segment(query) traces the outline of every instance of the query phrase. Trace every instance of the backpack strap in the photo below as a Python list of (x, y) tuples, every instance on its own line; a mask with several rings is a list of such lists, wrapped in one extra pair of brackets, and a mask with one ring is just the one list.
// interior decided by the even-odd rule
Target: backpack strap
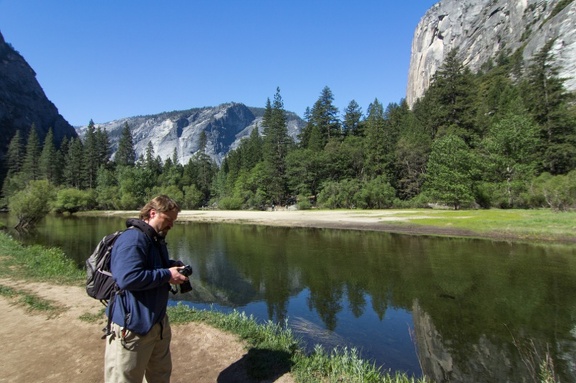
[[(105, 333), (104, 334), (100, 339), (104, 339), (111, 334), (112, 334), (111, 330), (112, 316), (113, 305), (114, 305), (116, 298), (116, 296), (120, 294), (123, 290), (117, 289), (119, 290), (115, 290), (113, 294), (108, 303), (109, 311), (106, 326), (101, 330)], [(125, 320), (126, 322), (126, 317)]]

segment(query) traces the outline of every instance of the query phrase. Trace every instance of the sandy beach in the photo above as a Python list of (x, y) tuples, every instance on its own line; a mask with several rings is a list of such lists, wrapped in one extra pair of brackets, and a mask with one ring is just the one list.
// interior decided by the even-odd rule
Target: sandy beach
[[(497, 238), (498, 233), (481, 233), (450, 227), (437, 227), (416, 225), (410, 222), (418, 219), (430, 217), (424, 213), (426, 212), (407, 210), (283, 210), (253, 211), (240, 210), (236, 211), (224, 210), (184, 210), (179, 213), (177, 223), (190, 222), (197, 222), (243, 224), (289, 227), (376, 231), (420, 235), (430, 235)], [(134, 217), (138, 215), (138, 211), (109, 211), (97, 213), (109, 216)], [(86, 214), (93, 215), (94, 211)]]

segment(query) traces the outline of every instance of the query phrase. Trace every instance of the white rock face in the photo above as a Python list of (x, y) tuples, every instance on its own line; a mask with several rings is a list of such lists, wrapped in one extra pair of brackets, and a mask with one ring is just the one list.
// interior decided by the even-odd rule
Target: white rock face
[(523, 55), (525, 65), (528, 65), (532, 57), (551, 39), (556, 39), (552, 52), (560, 71), (560, 76), (567, 79), (564, 86), (570, 91), (576, 91), (576, 1), (572, 2), (560, 12), (551, 17), (552, 12), (561, 0), (443, 0), (433, 6), (423, 17), (417, 27), (413, 39), (406, 97), (408, 103), (411, 107), (417, 99), (421, 97), (429, 86), (433, 75), (442, 64), (447, 53), (456, 48), (464, 64), (474, 72), (478, 71), (483, 64), (503, 51), (513, 52), (525, 44)]
[[(219, 165), (229, 151), (235, 149), (243, 138), (249, 136), (253, 129), (258, 126), (262, 135), (262, 115), (255, 115), (251, 109), (240, 103), (228, 103), (213, 107), (198, 108), (182, 111), (167, 112), (154, 115), (131, 117), (94, 125), (107, 131), (113, 151), (112, 158), (114, 157), (123, 128), (127, 123), (130, 129), (137, 157), (145, 155), (149, 141), (154, 149), (154, 155), (164, 160), (173, 158), (174, 150), (176, 151), (179, 163), (186, 164), (200, 148), (200, 137), (204, 131), (207, 140), (205, 152)], [(305, 122), (293, 113), (287, 112), (288, 135), (296, 139)], [(78, 135), (83, 138), (88, 126), (77, 128)]]

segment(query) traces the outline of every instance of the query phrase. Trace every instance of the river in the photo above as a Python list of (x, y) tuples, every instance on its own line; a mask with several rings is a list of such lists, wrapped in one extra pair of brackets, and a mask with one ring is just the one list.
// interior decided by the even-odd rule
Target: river
[[(534, 374), (527, 362), (551, 355), (556, 373), (562, 382), (576, 382), (576, 251), (573, 245), (535, 245), (474, 239), (425, 237), (376, 232), (271, 227), (250, 225), (180, 222), (170, 232), (167, 240), (171, 256), (191, 265), (194, 270), (191, 293), (174, 295), (171, 305), (180, 302), (195, 307), (229, 312), (235, 310), (243, 311), (262, 322), (269, 320), (288, 325), (310, 350), (316, 342), (329, 349), (336, 347), (356, 348), (363, 357), (392, 372), (399, 371), (418, 376), (425, 374), (438, 382), (528, 382)], [(47, 217), (34, 234), (19, 238), (25, 242), (59, 247), (81, 267), (102, 236), (123, 227), (123, 219), (95, 217), (67, 218)], [(10, 224), (10, 217), (1, 215), (3, 222)]]

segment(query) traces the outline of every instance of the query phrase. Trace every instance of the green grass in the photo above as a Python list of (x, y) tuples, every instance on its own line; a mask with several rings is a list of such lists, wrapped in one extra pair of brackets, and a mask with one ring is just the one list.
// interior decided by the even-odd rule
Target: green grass
[(20, 278), (33, 281), (46, 281), (55, 282), (61, 284), (69, 284), (80, 285), (85, 278), (85, 271), (78, 269), (74, 261), (66, 257), (62, 250), (58, 248), (48, 248), (37, 245), (29, 246), (25, 246), (12, 238), (7, 234), (0, 231), (0, 277)]
[(102, 320), (105, 319), (105, 309), (104, 306), (101, 310), (96, 313), (85, 313), (81, 315), (80, 315), (79, 319), (85, 322), (90, 323), (97, 323)]
[(305, 383), (328, 382), (370, 383), (373, 382), (383, 383), (430, 382), (427, 378), (414, 378), (402, 373), (390, 374), (383, 372), (374, 365), (360, 358), (356, 349), (342, 348), (335, 349), (331, 352), (327, 352), (322, 347), (317, 345), (311, 355), (303, 357), (298, 357), (293, 373), (298, 382)]
[(14, 303), (22, 306), (31, 312), (48, 314), (50, 316), (56, 315), (63, 311), (63, 307), (51, 301), (28, 292), (25, 287), (26, 283), (48, 282), (52, 283), (80, 285), (85, 276), (84, 271), (78, 269), (73, 261), (69, 260), (60, 249), (52, 248), (44, 248), (40, 246), (24, 246), (4, 232), (0, 232), (0, 278), (9, 278), (23, 286), (19, 288), (10, 287), (0, 284), (0, 295), (8, 298)]
[(24, 290), (17, 290), (11, 287), (5, 286), (0, 284), (0, 296), (8, 298), (16, 304), (23, 306), (30, 312), (42, 312), (51, 315), (55, 315), (61, 312), (63, 308), (51, 301), (29, 293)]
[(576, 241), (576, 212), (556, 212), (549, 210), (503, 210), (499, 209), (481, 210), (444, 210), (420, 209), (403, 212), (401, 210), (393, 216), (407, 219), (403, 221), (394, 221), (393, 224), (427, 227), (442, 229), (451, 229), (466, 230), (470, 232), (470, 236), (501, 238), (514, 239), (526, 241), (551, 241), (572, 242)]

